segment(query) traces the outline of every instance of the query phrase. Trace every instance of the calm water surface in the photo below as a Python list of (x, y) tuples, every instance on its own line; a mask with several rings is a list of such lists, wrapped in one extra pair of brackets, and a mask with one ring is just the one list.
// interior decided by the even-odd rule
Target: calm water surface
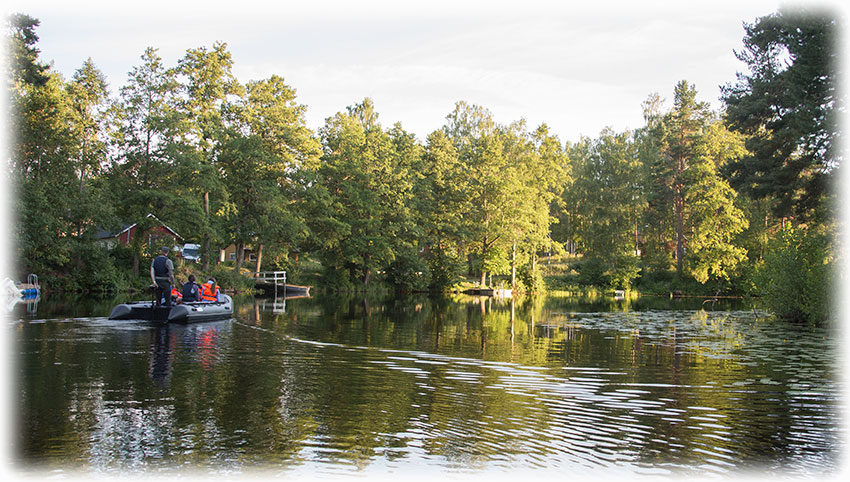
[(283, 301), (237, 298), (235, 319), (184, 326), (110, 321), (105, 316), (117, 301), (43, 300), (36, 310), (17, 307), (8, 322), (16, 351), (16, 453), (19, 469), (58, 474), (79, 470), (113, 473), (252, 473), (259, 470), (294, 475), (384, 474), (388, 473), (485, 474), (522, 470), (567, 474), (726, 475), (752, 471), (791, 475), (817, 475), (837, 472), (842, 445), (838, 341), (831, 330), (783, 324), (741, 304), (680, 303), (665, 299), (578, 302), (573, 298), (539, 297), (500, 302), (485, 298), (321, 296)]

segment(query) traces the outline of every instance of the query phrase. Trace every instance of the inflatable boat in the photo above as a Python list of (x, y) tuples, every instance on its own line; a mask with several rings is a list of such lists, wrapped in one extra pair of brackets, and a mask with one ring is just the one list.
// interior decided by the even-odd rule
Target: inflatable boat
[(221, 295), (222, 301), (214, 302), (190, 302), (174, 305), (170, 308), (152, 306), (154, 301), (141, 301), (119, 304), (112, 309), (109, 319), (114, 320), (141, 320), (184, 323), (191, 323), (227, 319), (231, 318), (233, 314), (232, 299), (227, 295)]

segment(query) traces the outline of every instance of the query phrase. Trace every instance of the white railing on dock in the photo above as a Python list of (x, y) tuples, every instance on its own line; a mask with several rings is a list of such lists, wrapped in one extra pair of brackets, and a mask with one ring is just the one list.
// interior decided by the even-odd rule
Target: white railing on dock
[(277, 285), (280, 284), (286, 285), (286, 271), (265, 271), (263, 272), (255, 272), (253, 277), (255, 281)]

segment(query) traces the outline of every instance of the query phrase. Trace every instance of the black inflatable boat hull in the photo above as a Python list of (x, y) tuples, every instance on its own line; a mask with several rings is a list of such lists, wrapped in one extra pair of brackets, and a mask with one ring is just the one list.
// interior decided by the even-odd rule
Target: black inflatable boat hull
[(111, 312), (109, 318), (113, 320), (142, 320), (183, 323), (190, 323), (228, 319), (233, 316), (232, 299), (227, 295), (222, 295), (223, 300), (219, 302), (192, 302), (175, 305), (170, 308), (154, 307), (152, 301), (142, 301), (120, 304), (114, 307)]

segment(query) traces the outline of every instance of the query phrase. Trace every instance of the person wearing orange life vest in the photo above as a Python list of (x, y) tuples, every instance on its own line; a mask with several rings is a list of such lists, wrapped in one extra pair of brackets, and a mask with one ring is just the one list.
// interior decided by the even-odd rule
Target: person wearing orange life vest
[(201, 301), (208, 302), (214, 302), (219, 301), (219, 289), (214, 278), (210, 277), (207, 282), (201, 285)]
[(178, 291), (176, 287), (172, 286), (171, 296), (172, 300), (172, 304), (177, 304), (181, 303), (182, 299), (182, 294)]
[[(172, 286), (171, 294), (170, 299), (171, 297), (171, 306), (181, 303), (182, 299), (182, 295), (176, 288)], [(165, 305), (165, 295), (164, 293), (160, 301), (160, 305)]]

